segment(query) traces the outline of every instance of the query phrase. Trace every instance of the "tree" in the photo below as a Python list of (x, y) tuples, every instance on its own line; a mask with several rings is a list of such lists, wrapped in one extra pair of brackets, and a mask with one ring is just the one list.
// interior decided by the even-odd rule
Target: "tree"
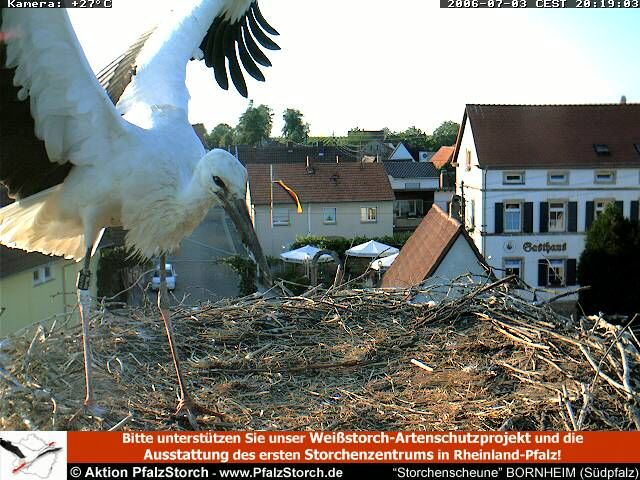
[(235, 144), (235, 133), (234, 128), (224, 123), (220, 123), (210, 132), (206, 136), (206, 140), (210, 148), (222, 147), (223, 148)]
[(303, 119), (303, 115), (299, 110), (287, 108), (283, 115), (284, 125), (282, 129), (282, 134), (284, 139), (298, 143), (303, 143), (307, 141), (309, 135), (310, 127), (308, 123), (304, 123)]
[(241, 116), (238, 124), (236, 128), (236, 143), (256, 146), (264, 140), (269, 138), (272, 128), (273, 114), (272, 110), (266, 105), (261, 105), (257, 107), (253, 107), (253, 101), (250, 101), (249, 107)]
[(451, 121), (445, 121), (438, 127), (434, 131), (430, 139), (430, 146), (432, 151), (436, 151), (443, 146), (450, 146), (455, 144), (460, 126), (458, 123)]
[(615, 205), (611, 203), (605, 211), (597, 217), (587, 232), (585, 248), (580, 257), (578, 272), (578, 284), (591, 288), (580, 292), (579, 301), (586, 313), (596, 313), (600, 311), (611, 314), (619, 314), (632, 315), (640, 311), (640, 277), (638, 273), (640, 269), (640, 229), (637, 224), (625, 219)]

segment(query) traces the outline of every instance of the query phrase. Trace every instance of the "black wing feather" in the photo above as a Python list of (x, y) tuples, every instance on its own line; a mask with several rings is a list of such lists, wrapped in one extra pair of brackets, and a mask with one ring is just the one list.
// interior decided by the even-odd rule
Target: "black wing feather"
[(224, 45), (225, 55), (228, 60), (229, 71), (233, 84), (241, 95), (246, 98), (248, 95), (247, 86), (241, 69), (238, 60), (236, 53), (236, 47), (237, 32), (240, 27), (240, 23), (236, 23), (227, 26), (224, 37)]
[(242, 28), (246, 45), (250, 54), (255, 61), (261, 65), (269, 68), (272, 64), (256, 43), (249, 28), (248, 24), (248, 20), (245, 16)]
[(279, 50), (280, 48), (275, 42), (268, 37), (260, 27), (257, 22), (255, 18), (251, 13), (247, 13), (246, 17), (247, 17), (252, 32), (256, 40), (265, 48), (272, 50)]
[(257, 2), (253, 2), (251, 8), (258, 23), (260, 24), (261, 28), (271, 35), (278, 36), (279, 32), (270, 25), (266, 20), (262, 14), (258, 6)]
[(238, 50), (242, 64), (247, 72), (254, 78), (259, 81), (265, 81), (265, 78), (262, 72), (256, 64), (248, 51), (244, 41), (243, 32), (241, 24), (237, 31), (237, 40)]
[(200, 48), (204, 55), (205, 64), (209, 67), (213, 67), (216, 81), (223, 89), (227, 90), (229, 85), (227, 71), (239, 93), (246, 97), (248, 93), (246, 84), (241, 66), (250, 75), (257, 80), (264, 81), (264, 76), (256, 63), (266, 67), (271, 66), (271, 62), (261, 50), (257, 43), (268, 49), (277, 51), (280, 47), (266, 35), (278, 35), (278, 33), (264, 18), (258, 7), (257, 0), (254, 0), (246, 11), (243, 16), (233, 23), (223, 14), (215, 19), (201, 43)]

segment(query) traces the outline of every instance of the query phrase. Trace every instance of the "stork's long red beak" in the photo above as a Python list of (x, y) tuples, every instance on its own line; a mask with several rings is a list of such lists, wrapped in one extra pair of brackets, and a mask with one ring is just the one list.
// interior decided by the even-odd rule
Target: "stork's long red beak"
[(244, 199), (233, 199), (223, 198), (223, 206), (225, 210), (231, 218), (243, 242), (250, 250), (258, 267), (258, 278), (267, 288), (271, 287), (273, 283), (268, 264), (254, 228)]

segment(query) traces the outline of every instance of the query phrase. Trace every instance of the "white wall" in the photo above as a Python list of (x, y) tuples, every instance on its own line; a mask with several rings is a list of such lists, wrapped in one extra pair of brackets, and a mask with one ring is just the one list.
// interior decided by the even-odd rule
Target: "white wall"
[[(447, 295), (454, 298), (461, 293), (457, 290), (450, 290), (448, 286), (452, 281), (458, 279), (458, 282), (465, 283), (469, 283), (473, 281), (481, 282), (487, 279), (487, 273), (480, 263), (468, 242), (462, 235), (459, 235), (446, 256), (436, 270), (422, 285), (426, 287), (433, 286), (428, 295), (420, 295), (414, 301), (421, 302), (431, 300), (440, 301)], [(469, 274), (468, 278), (460, 279), (459, 276)]]
[[(407, 183), (416, 184), (420, 185), (419, 189), (426, 190), (439, 190), (439, 178), (430, 178), (426, 179), (422, 177), (414, 178), (395, 178), (389, 175), (388, 177), (393, 190), (407, 190), (406, 186)], [(411, 187), (408, 190), (417, 190), (418, 188)]]
[[(303, 204), (303, 214), (297, 214), (294, 206), (290, 204), (275, 205), (274, 208), (288, 208), (290, 222), (288, 226), (270, 226), (270, 205), (262, 205), (254, 206), (254, 224), (256, 232), (266, 255), (277, 256), (285, 251), (288, 246), (295, 241), (297, 236), (308, 235), (336, 236), (350, 238), (357, 236), (377, 237), (393, 234), (393, 201), (383, 202), (346, 202)], [(364, 223), (360, 221), (360, 207), (377, 207), (377, 223)], [(326, 226), (323, 222), (323, 207), (336, 207), (336, 224)]]

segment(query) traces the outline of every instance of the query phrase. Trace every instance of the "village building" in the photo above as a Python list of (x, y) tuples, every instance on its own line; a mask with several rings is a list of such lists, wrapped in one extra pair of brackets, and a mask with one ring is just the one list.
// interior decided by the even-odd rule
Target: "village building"
[(457, 194), (461, 197), (465, 227), (490, 266), (503, 275), (516, 274), (528, 284), (537, 287), (541, 297), (563, 293), (576, 288), (578, 260), (585, 244), (585, 233), (596, 217), (611, 203), (628, 218), (638, 222), (638, 205), (640, 198), (640, 104), (621, 104), (607, 105), (466, 105), (453, 160), (456, 167)]
[(433, 292), (432, 298), (438, 298), (447, 293), (450, 284), (455, 281), (475, 281), (482, 282), (488, 278), (489, 270), (477, 248), (460, 221), (445, 212), (435, 204), (429, 211), (416, 230), (408, 240), (397, 257), (384, 275), (381, 286), (385, 288), (407, 288), (419, 285), (427, 287), (433, 285), (438, 287)]
[[(258, 164), (248, 164), (249, 184), (249, 200), (254, 227), (266, 255), (277, 256), (284, 252), (299, 236), (313, 235), (350, 238), (361, 236), (372, 238), (393, 235), (393, 209), (395, 197), (383, 165), (379, 163), (336, 163), (332, 164), (318, 163), (308, 165), (297, 163), (272, 165)], [(303, 211), (298, 213), (295, 201), (277, 181), (281, 181), (297, 194)]]

